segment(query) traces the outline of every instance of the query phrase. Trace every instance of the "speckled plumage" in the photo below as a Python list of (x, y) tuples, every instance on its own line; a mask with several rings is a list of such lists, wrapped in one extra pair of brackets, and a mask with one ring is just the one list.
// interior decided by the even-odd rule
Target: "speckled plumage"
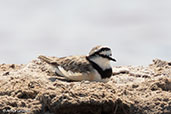
[(50, 60), (53, 61), (54, 66), (56, 63), (56, 66), (60, 65), (62, 67), (67, 71), (78, 72), (84, 73), (91, 72), (92, 68), (93, 69), (90, 63), (88, 63), (90, 62), (86, 60), (86, 56), (69, 56), (65, 57), (57, 58), (55, 60), (57, 61)]
[[(64, 77), (70, 80), (77, 80), (81, 81), (82, 80), (97, 81), (101, 81), (103, 77), (104, 78), (108, 78), (111, 77), (112, 72), (111, 67), (109, 62), (110, 57), (107, 56), (111, 56), (111, 52), (110, 48), (100, 46), (96, 46), (89, 52), (88, 56), (70, 56), (58, 58), (55, 57), (55, 58), (43, 56), (42, 55), (38, 57), (41, 60), (51, 65), (55, 68), (56, 74)], [(106, 55), (103, 54), (105, 53)], [(109, 72), (110, 70), (110, 74)], [(108, 52), (105, 52), (106, 51)]]

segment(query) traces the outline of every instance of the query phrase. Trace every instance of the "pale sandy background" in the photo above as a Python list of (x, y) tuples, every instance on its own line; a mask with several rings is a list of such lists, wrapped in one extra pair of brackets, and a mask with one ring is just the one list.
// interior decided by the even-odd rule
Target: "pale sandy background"
[(114, 65), (146, 65), (150, 63), (153, 58), (159, 58), (165, 60), (171, 60), (171, 0), (0, 0), (0, 63), (27, 63), (41, 54), (52, 56), (57, 56), (78, 55), (87, 54), (92, 47), (99, 44), (111, 46), (113, 52), (113, 56), (119, 61)]

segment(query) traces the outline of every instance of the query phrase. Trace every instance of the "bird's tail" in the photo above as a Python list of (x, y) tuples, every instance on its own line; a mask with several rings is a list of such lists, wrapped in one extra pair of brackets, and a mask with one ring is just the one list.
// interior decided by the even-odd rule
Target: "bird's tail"
[(49, 58), (45, 56), (41, 55), (38, 57), (38, 58), (43, 61), (44, 61), (49, 64), (58, 64), (56, 62)]
[[(56, 75), (64, 77), (63, 76), (63, 75), (58, 67), (59, 66), (58, 63), (47, 57), (42, 55), (41, 55), (37, 57), (39, 58), (37, 59), (41, 59), (40, 60), (45, 62), (51, 65), (56, 68), (55, 70), (57, 71), (55, 71)], [(57, 72), (58, 70), (58, 74)]]

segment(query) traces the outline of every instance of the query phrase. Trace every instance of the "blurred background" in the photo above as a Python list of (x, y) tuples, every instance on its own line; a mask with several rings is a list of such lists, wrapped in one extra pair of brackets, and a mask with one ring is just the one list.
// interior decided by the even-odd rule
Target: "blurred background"
[(171, 0), (128, 0), (130, 1), (122, 0), (0, 0), (0, 64), (4, 63), (8, 64), (12, 63), (21, 64), (27, 63), (41, 54), (49, 56), (57, 56), (59, 57), (71, 55), (83, 55), (88, 53), (93, 46), (100, 45), (106, 45), (112, 48), (113, 56), (118, 61), (113, 65), (147, 65), (153, 61), (151, 60), (157, 58), (169, 61), (171, 60)]

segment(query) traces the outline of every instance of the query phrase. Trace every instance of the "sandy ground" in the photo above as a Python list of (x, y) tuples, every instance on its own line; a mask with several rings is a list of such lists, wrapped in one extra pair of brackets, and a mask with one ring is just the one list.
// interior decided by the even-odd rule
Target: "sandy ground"
[(87, 81), (75, 82), (70, 82), (58, 80), (51, 67), (48, 65), (38, 60), (34, 60), (29, 63), (25, 65), (7, 64), (0, 64), (0, 114), (171, 114), (171, 62), (168, 62), (156, 59), (153, 63), (146, 67), (140, 66), (121, 66), (113, 67), (113, 75), (110, 80), (106, 83), (100, 82), (91, 82)]

